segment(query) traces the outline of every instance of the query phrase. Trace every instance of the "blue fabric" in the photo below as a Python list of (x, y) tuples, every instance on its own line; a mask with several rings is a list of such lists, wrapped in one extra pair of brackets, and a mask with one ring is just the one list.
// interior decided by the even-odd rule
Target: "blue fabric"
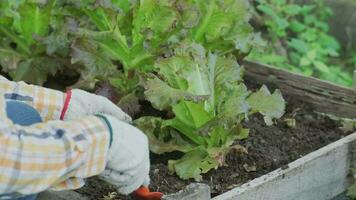
[(36, 110), (32, 107), (22, 102), (18, 101), (7, 101), (6, 104), (6, 110), (8, 118), (12, 120), (14, 124), (18, 124), (24, 126), (28, 126), (37, 123), (42, 122), (41, 116), (40, 115), (37, 110)]
[[(40, 115), (37, 110), (36, 110), (32, 107), (22, 102), (18, 101), (9, 101), (7, 102), (6, 103), (6, 110), (8, 118), (13, 121), (14, 124), (16, 124), (24, 126), (28, 126), (33, 124), (42, 122)], [(37, 194), (32, 194), (34, 195), (28, 195), (20, 198), (16, 198), (13, 200), (36, 200), (37, 198)]]

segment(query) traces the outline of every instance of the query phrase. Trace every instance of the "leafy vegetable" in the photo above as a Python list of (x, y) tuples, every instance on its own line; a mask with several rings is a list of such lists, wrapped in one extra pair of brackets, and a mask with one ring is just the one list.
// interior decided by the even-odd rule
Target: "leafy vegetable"
[[(272, 119), (276, 118), (280, 118), (284, 112), (284, 107), (279, 103), (283, 101), (283, 99), (281, 93), (277, 90), (272, 96), (267, 88), (268, 87), (263, 86), (258, 92), (251, 95), (247, 100), (248, 104), (256, 111), (259, 112), (265, 116), (265, 121), (267, 125), (271, 125), (273, 124)], [(260, 100), (262, 99), (263, 101)]]
[[(222, 1), (214, 0), (210, 1), (196, 0), (159, 1), (153, 0), (142, 0), (138, 2), (126, 1), (113, 2), (107, 7), (100, 6), (90, 7), (86, 4), (80, 4), (75, 7), (78, 13), (82, 13), (90, 23), (83, 23), (77, 33), (77, 37), (96, 44), (96, 56), (92, 56), (90, 53), (83, 57), (78, 57), (75, 53), (73, 56), (75, 60), (84, 64), (92, 68), (91, 64), (100, 64), (102, 60), (110, 60), (114, 63), (119, 61), (122, 65), (125, 73), (132, 69), (143, 72), (152, 71), (154, 62), (163, 55), (167, 57), (171, 56), (171, 50), (178, 44), (182, 42), (190, 43), (194, 42), (199, 43), (205, 48), (219, 54), (232, 53), (240, 56), (249, 52), (252, 47), (253, 43), (257, 38), (248, 22), (250, 18), (249, 9), (249, 4), (247, 0), (234, 0)], [(75, 43), (73, 48), (91, 52), (91, 49), (80, 43)], [(90, 59), (98, 59), (98, 61), (86, 62)], [(101, 64), (95, 68), (103, 67)]]
[[(42, 84), (46, 81), (48, 75), (54, 75), (61, 66), (65, 64), (63, 56), (54, 52), (58, 45), (62, 45), (64, 50), (69, 47), (69, 41), (65, 40), (61, 40), (61, 44), (54, 42), (59, 38), (64, 37), (68, 34), (69, 30), (65, 29), (66, 24), (65, 20), (58, 18), (57, 14), (60, 11), (55, 9), (55, 0), (50, 0), (44, 4), (25, 1), (14, 1), (6, 0), (0, 2), (0, 9), (5, 12), (0, 12), (0, 64), (5, 72), (9, 72), (14, 80), (25, 80), (33, 83)], [(57, 26), (63, 27), (62, 32), (51, 32), (50, 28)]]
[[(255, 50), (250, 54), (250, 58), (270, 64), (280, 68), (286, 69), (309, 76), (314, 76), (348, 86), (352, 85), (352, 76), (351, 69), (347, 70), (343, 65), (347, 65), (340, 56), (340, 45), (336, 39), (328, 34), (329, 28), (327, 20), (332, 14), (330, 8), (326, 7), (323, 0), (314, 0), (307, 4), (298, 4), (290, 1), (278, 0), (255, 0), (256, 4), (256, 16), (257, 22), (262, 30), (267, 29), (263, 36), (264, 40), (268, 41), (262, 51)], [(335, 59), (338, 59), (340, 64), (335, 64)]]
[[(171, 171), (176, 173), (183, 179), (193, 178), (201, 181), (202, 174), (225, 164), (225, 158), (231, 149), (244, 149), (234, 144), (234, 140), (247, 138), (250, 132), (240, 124), (250, 115), (258, 112), (262, 114), (268, 126), (273, 124), (273, 120), (282, 116), (285, 108), (283, 97), (277, 89), (272, 95), (264, 85), (258, 92), (249, 91), (243, 82), (243, 68), (238, 63), (261, 41), (249, 23), (251, 16), (249, 0), (175, 0), (171, 1), (157, 0), (120, 0), (90, 1), (58, 0), (36, 1), (28, 0), (14, 1), (0, 1), (0, 63), (2, 70), (10, 74), (14, 80), (24, 80), (43, 85), (49, 75), (53, 75), (58, 71), (74, 69), (82, 75), (75, 86), (93, 90), (100, 80), (106, 84), (99, 84), (98, 94), (107, 96), (132, 115), (139, 115), (141, 101), (148, 104), (168, 115), (159, 117), (153, 116), (141, 116), (135, 122), (149, 137), (151, 151), (158, 154), (176, 151), (185, 153), (180, 159), (169, 161), (168, 166)], [(301, 44), (297, 41), (294, 48), (300, 48)], [(321, 63), (318, 68), (324, 68)], [(115, 87), (116, 93), (111, 86)]]
[[(206, 53), (199, 44), (183, 44), (174, 51), (174, 56), (157, 61), (154, 66), (157, 76), (149, 80), (147, 84), (146, 96), (157, 109), (172, 109), (175, 118), (169, 119), (164, 119), (149, 117), (140, 118), (135, 122), (139, 127), (145, 130), (151, 142), (151, 150), (155, 153), (161, 153), (175, 151), (181, 151), (186, 153), (181, 159), (169, 162), (169, 169), (175, 171), (182, 179), (193, 178), (201, 181), (201, 173), (205, 173), (211, 169), (224, 165), (225, 156), (233, 146), (233, 142), (237, 139), (245, 139), (248, 135), (248, 131), (241, 126), (242, 120), (250, 114), (259, 112), (265, 116), (266, 124), (272, 125), (273, 119), (281, 117), (284, 112), (285, 106), (283, 98), (278, 90), (271, 94), (265, 86), (255, 93), (248, 91), (246, 87), (242, 82), (243, 68), (237, 64), (233, 56), (221, 56), (211, 53)], [(174, 100), (167, 103), (167, 99)], [(177, 134), (181, 136), (177, 141)], [(189, 94), (190, 99), (184, 94)]]

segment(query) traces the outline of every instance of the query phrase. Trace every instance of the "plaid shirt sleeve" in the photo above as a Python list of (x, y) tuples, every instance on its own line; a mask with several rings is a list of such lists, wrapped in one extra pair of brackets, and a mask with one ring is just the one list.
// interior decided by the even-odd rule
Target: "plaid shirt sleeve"
[[(83, 179), (100, 173), (105, 169), (110, 134), (106, 123), (101, 119), (94, 116), (90, 116), (80, 119), (68, 122), (60, 121), (50, 121), (26, 127), (15, 125), (6, 117), (5, 108), (5, 102), (8, 96), (15, 95), (17, 100), (23, 100), (37, 108), (42, 108), (42, 116), (49, 117), (54, 116), (58, 117), (60, 111), (53, 102), (61, 102), (63, 97), (52, 90), (41, 91), (40, 87), (34, 89), (24, 84), (19, 86), (14, 86), (0, 76), (0, 168), (0, 200), (2, 195), (11, 194), (28, 194), (37, 193), (49, 189), (59, 190), (68, 189), (75, 189), (81, 187), (84, 183)], [(47, 97), (53, 98), (48, 101)], [(30, 93), (35, 91), (35, 95)]]
[(4, 98), (8, 100), (14, 100), (21, 101), (30, 105), (36, 109), (40, 114), (43, 120), (43, 121), (56, 120), (60, 119), (60, 115), (64, 104), (65, 94), (59, 91), (32, 85), (27, 84), (23, 82), (15, 82), (7, 81), (4, 77), (0, 76), (0, 93), (4, 93)]

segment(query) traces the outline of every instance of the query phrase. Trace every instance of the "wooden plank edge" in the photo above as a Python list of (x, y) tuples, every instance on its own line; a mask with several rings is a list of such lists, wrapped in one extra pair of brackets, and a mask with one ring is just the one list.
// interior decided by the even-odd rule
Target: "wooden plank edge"
[(89, 197), (83, 195), (78, 193), (78, 192), (70, 190), (60, 191), (52, 191), (48, 190), (41, 193), (39, 195), (37, 199), (38, 200), (89, 200)]
[[(337, 149), (345, 145), (351, 145), (351, 143), (356, 141), (356, 133), (355, 133), (343, 138), (320, 149), (310, 153), (295, 161), (289, 164), (287, 169), (282, 169), (280, 168), (267, 174), (255, 179), (236, 188), (222, 194), (211, 199), (214, 200), (224, 200), (237, 199), (246, 192), (251, 191), (262, 186), (267, 183), (274, 181), (279, 178), (283, 178), (288, 174), (293, 174), (295, 170), (300, 170), (301, 166), (306, 165), (304, 164), (310, 163), (314, 160), (321, 157), (326, 156)], [(352, 152), (349, 150), (349, 154)], [(332, 174), (329, 175), (332, 176)]]
[(334, 115), (339, 117), (352, 118), (356, 117), (356, 91), (352, 89), (312, 77), (308, 77), (273, 67), (272, 66), (253, 61), (246, 60), (242, 63), (246, 70), (245, 74), (246, 78), (260, 84), (265, 84), (272, 88), (277, 88), (281, 90), (283, 94), (292, 96), (298, 100), (307, 103), (313, 107), (316, 111)]

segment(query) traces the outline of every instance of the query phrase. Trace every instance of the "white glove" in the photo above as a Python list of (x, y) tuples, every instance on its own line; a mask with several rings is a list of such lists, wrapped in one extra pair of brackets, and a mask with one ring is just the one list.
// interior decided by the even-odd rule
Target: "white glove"
[(149, 176), (149, 169), (150, 167), (148, 141), (146, 135), (136, 128), (127, 123), (120, 121), (114, 117), (105, 115), (112, 128), (113, 136), (112, 144), (108, 153), (108, 160), (106, 168), (100, 176), (101, 178), (118, 187), (118, 191), (123, 194), (128, 194), (139, 188), (141, 186), (148, 186), (150, 181)]
[(130, 122), (132, 121), (131, 117), (124, 112), (112, 102), (106, 98), (102, 96), (97, 95), (78, 89), (73, 89), (71, 98), (69, 102), (68, 110), (66, 112), (64, 116), (64, 120), (69, 120), (77, 118), (82, 116), (98, 114), (104, 114), (111, 115), (122, 121)]

